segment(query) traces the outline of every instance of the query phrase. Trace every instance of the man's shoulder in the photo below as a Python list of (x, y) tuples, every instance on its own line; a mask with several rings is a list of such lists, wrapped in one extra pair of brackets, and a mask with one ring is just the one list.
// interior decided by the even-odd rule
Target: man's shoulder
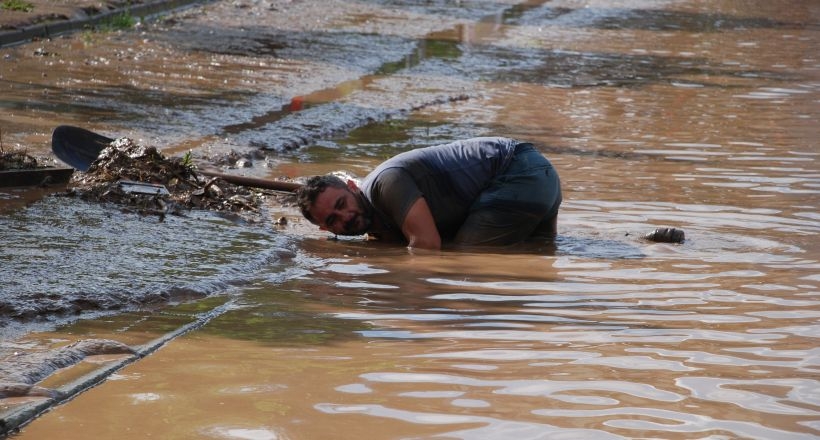
[(375, 190), (381, 191), (387, 188), (389, 188), (410, 178), (406, 170), (398, 164), (393, 164), (383, 163), (366, 176), (362, 184), (363, 191), (369, 196)]
[(389, 165), (380, 167), (375, 170), (367, 176), (367, 180), (390, 181), (401, 179), (407, 177), (407, 171), (399, 165)]

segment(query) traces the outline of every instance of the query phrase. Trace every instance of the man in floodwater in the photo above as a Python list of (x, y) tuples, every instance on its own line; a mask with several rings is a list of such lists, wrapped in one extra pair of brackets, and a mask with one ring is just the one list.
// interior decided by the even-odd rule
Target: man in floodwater
[(529, 143), (501, 137), (482, 137), (407, 151), (385, 161), (365, 178), (360, 188), (351, 180), (345, 181), (333, 175), (313, 176), (297, 193), (299, 206), (304, 216), (322, 229), (341, 235), (367, 235), (382, 240), (402, 242), (413, 248), (440, 249), (444, 243), (459, 246), (480, 246), (507, 245), (526, 241), (554, 239), (556, 233), (558, 209), (562, 200), (559, 177), (549, 161)]

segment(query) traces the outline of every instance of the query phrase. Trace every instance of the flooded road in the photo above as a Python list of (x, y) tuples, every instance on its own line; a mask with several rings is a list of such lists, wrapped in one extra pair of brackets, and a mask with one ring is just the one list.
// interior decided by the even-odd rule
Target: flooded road
[[(805, 1), (650, 1), (411, 2), (270, 1), (215, 2), (131, 32), (78, 35), (2, 50), (3, 140), (47, 150), (48, 127), (66, 123), (142, 139), (176, 155), (191, 149), (200, 162), (232, 149), (253, 159), (255, 166), (241, 172), (262, 177), (298, 177), (340, 169), (361, 176), (396, 152), (470, 136), (501, 135), (534, 141), (560, 172), (564, 195), (555, 247), (532, 252), (514, 248), (485, 253), (407, 251), (354, 240), (335, 240), (299, 220), (296, 209), (271, 197), (268, 217), (289, 217), (288, 227), (247, 224), (201, 213), (159, 222), (73, 199), (48, 197), (0, 214), (0, 229), (9, 245), (0, 250), (4, 328), (1, 357), (7, 366), (26, 354), (51, 352), (81, 339), (108, 339), (146, 350), (143, 355), (99, 354), (48, 375), (34, 365), (28, 384), (59, 391), (74, 390), (73, 399), (51, 408), (48, 396), (31, 395), (0, 400), (6, 411), (44, 402), (49, 411), (12, 436), (19, 439), (60, 438), (370, 439), (725, 438), (796, 439), (820, 438), (820, 213), (820, 128), (820, 6)], [(687, 240), (681, 245), (646, 242), (639, 236), (659, 226), (684, 228)], [(114, 363), (99, 385), (79, 394), (75, 380)], [(31, 55), (39, 47), (54, 56)]]

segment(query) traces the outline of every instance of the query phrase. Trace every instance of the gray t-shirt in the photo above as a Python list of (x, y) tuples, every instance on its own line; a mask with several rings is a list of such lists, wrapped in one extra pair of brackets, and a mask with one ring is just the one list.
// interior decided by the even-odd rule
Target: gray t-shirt
[(389, 228), (400, 233), (400, 227), (413, 203), (420, 197), (424, 197), (431, 211), (441, 238), (446, 241), (454, 236), (464, 221), (473, 202), (496, 175), (504, 172), (511, 161), (515, 148), (520, 142), (512, 139), (497, 137), (482, 137), (408, 151), (393, 157), (380, 165), (363, 180), (362, 187), (363, 193)]

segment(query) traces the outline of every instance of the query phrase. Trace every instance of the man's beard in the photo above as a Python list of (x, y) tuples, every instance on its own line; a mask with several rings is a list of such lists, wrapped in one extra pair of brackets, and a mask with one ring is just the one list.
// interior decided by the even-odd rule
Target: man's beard
[(347, 235), (352, 236), (365, 235), (371, 227), (373, 223), (373, 211), (370, 205), (360, 192), (358, 194), (354, 194), (357, 205), (361, 213), (354, 216), (347, 222), (344, 225), (344, 231), (338, 235)]

